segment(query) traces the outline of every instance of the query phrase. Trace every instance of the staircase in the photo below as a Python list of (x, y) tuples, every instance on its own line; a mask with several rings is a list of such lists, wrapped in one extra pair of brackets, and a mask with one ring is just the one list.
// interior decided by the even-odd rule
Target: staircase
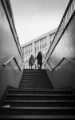
[(47, 75), (46, 70), (35, 70), (25, 69), (23, 72), (23, 74), (22, 79), (20, 84), (20, 88), (26, 88), (29, 89), (27, 88), (31, 89), (29, 88), (38, 89), (36, 88), (41, 89), (52, 89), (53, 87)]
[[(28, 70), (24, 71), (23, 76), (21, 81), (20, 86), (18, 89), (12, 88), (9, 87), (6, 92), (5, 97), (4, 95), (3, 99), (1, 103), (0, 112), (0, 119), (17, 119), (38, 120), (56, 120), (71, 119), (71, 120), (75, 119), (75, 91), (69, 90), (56, 90), (49, 88), (47, 84), (48, 84), (49, 81), (47, 81), (46, 86), (41, 84), (42, 81), (40, 82), (41, 79), (39, 78), (40, 80), (37, 79), (36, 76), (41, 77), (40, 71), (35, 70), (37, 71), (31, 70), (33, 71)], [(39, 81), (40, 86), (36, 84), (33, 85), (27, 83), (28, 87), (28, 88), (25, 86), (23, 86), (24, 81), (25, 83), (27, 82), (23, 80), (25, 79), (23, 78), (27, 78), (28, 80), (34, 82), (34, 80), (32, 81), (31, 77), (28, 78), (28, 74), (32, 76), (34, 79), (35, 76), (35, 81)], [(43, 74), (43, 78), (46, 72), (44, 71), (41, 71), (41, 73)], [(36, 85), (37, 88), (34, 87), (34, 85)], [(34, 77), (31, 75), (33, 74), (34, 74)], [(30, 73), (32, 72), (32, 74)], [(44, 72), (44, 74), (42, 73)], [(43, 79), (45, 79), (44, 77)], [(45, 80), (44, 81), (45, 83)]]

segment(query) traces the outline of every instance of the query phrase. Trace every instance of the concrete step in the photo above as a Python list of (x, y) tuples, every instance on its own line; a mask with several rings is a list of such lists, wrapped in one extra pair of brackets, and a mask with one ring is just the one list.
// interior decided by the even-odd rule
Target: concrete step
[(71, 108), (73, 107), (21, 107), (17, 106), (19, 107), (15, 106), (17, 107), (10, 106), (9, 108), (4, 107), (0, 108), (0, 114), (3, 115), (1, 114), (10, 115), (70, 115), (75, 116), (75, 107)]
[(1, 114), (0, 119), (6, 119), (7, 118), (9, 120), (9, 119), (13, 120), (14, 119), (18, 119), (23, 120), (21, 119), (30, 120), (75, 120), (75, 116), (69, 115), (63, 115), (65, 116), (61, 115), (8, 115), (2, 116)]
[(75, 100), (5, 100), (2, 105), (2, 106), (11, 105), (9, 106), (13, 106), (17, 107), (15, 106), (19, 107), (17, 106), (22, 107), (20, 106), (24, 107), (22, 106), (26, 107), (29, 106), (27, 107), (31, 106), (29, 107), (36, 107), (34, 106), (39, 107), (58, 107), (56, 106), (61, 107), (75, 107)]

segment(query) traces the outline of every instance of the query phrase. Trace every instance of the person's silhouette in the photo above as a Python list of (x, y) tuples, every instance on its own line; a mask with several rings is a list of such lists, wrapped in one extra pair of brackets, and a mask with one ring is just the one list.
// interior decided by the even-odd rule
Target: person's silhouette
[(30, 58), (29, 59), (29, 68), (32, 69), (33, 64), (34, 66), (35, 59), (33, 55), (31, 54)]
[(41, 51), (40, 51), (37, 56), (37, 58), (38, 68), (40, 68), (41, 70), (42, 66), (42, 55)]

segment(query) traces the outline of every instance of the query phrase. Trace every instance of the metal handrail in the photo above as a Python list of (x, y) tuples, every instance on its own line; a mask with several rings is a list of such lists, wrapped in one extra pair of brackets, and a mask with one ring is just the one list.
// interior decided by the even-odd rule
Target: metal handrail
[(68, 59), (65, 57), (64, 56), (65, 60), (66, 60), (70, 63), (75, 63), (75, 58), (68, 58)]
[(7, 64), (8, 64), (12, 61), (14, 57), (11, 57), (11, 58), (7, 60), (7, 61), (2, 64), (3, 66), (7, 66)]
[(65, 59), (65, 57), (63, 57), (60, 61), (52, 70), (52, 72), (56, 70), (56, 68), (58, 68), (62, 63)]
[(21, 69), (15, 57), (13, 56), (5, 62), (0, 64), (4, 67), (6, 67), (13, 59), (15, 61), (16, 65), (17, 65), (19, 70), (21, 71)]
[(22, 71), (18, 63), (16, 58), (15, 57), (13, 58), (20, 71)]
[(73, 58), (69, 59), (65, 57), (63, 57), (60, 61), (52, 70), (52, 72), (56, 70), (56, 68), (57, 68), (62, 64), (64, 60), (66, 60), (70, 63), (71, 63), (75, 62), (74, 60), (71, 59)]

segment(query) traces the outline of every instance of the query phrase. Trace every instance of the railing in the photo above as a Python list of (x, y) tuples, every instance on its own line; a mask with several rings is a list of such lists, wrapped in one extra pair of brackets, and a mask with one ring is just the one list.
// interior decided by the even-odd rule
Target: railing
[(12, 57), (3, 63), (0, 61), (0, 65), (4, 67), (6, 67), (10, 62), (11, 64), (12, 60), (14, 60), (19, 70), (22, 71), (18, 63), (18, 62), (14, 56)]
[(52, 73), (54, 71), (64, 62), (65, 58), (63, 57), (60, 61), (52, 70)]
[(53, 52), (58, 44), (58, 43), (60, 40), (65, 31), (71, 20), (74, 15), (75, 11), (75, 0), (70, 0), (64, 14), (60, 23), (54, 37), (50, 47), (46, 55), (46, 57), (44, 63), (45, 64), (50, 56), (51, 56)]
[(64, 57), (60, 60), (60, 61), (52, 70), (53, 73), (60, 65), (61, 67), (61, 65), (65, 60), (71, 64), (71, 63), (75, 63), (75, 59), (74, 61), (71, 57), (71, 59)]

